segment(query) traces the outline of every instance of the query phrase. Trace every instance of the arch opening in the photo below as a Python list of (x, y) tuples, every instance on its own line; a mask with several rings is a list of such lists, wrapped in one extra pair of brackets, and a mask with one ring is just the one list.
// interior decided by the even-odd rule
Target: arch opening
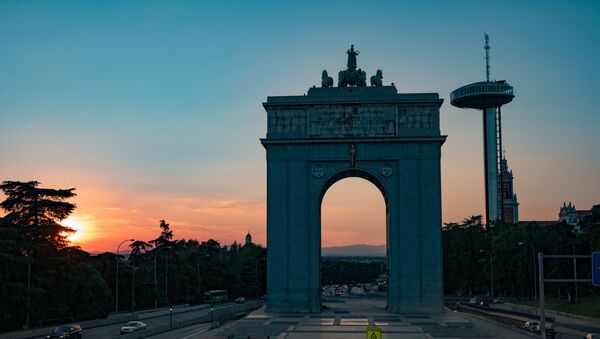
[(319, 281), (321, 304), (331, 307), (328, 301), (332, 298), (339, 298), (358, 296), (381, 300), (382, 306), (385, 306), (388, 283), (387, 271), (388, 263), (388, 201), (386, 187), (373, 175), (368, 172), (354, 169), (335, 174), (326, 181), (322, 188), (319, 201), (319, 232), (321, 248), (319, 266)]

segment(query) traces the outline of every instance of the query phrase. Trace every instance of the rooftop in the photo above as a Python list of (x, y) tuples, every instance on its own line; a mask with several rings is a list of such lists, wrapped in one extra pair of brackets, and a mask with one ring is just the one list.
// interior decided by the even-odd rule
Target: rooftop
[(443, 102), (438, 93), (398, 93), (396, 87), (392, 86), (362, 87), (330, 87), (326, 88), (320, 87), (311, 87), (306, 95), (298, 96), (271, 96), (267, 98), (267, 102), (263, 103), (264, 107), (278, 105), (303, 104), (336, 103), (371, 103), (375, 102), (380, 103), (395, 103), (399, 102), (416, 103), (434, 103), (439, 106)]

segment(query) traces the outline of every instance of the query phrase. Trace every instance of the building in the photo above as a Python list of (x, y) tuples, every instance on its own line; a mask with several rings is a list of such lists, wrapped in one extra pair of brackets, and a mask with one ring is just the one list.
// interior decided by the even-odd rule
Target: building
[(252, 243), (252, 237), (250, 233), (249, 234), (249, 230), (245, 238), (245, 245), (251, 245)]
[(501, 193), (501, 197), (502, 205), (501, 205), (503, 221), (507, 223), (519, 223), (519, 219), (518, 208), (519, 204), (518, 202), (516, 193), (514, 193), (513, 176), (513, 172), (508, 168), (507, 161), (505, 157), (503, 157), (501, 165), (502, 170), (501, 174), (502, 182)]
[(591, 210), (577, 210), (575, 206), (572, 202), (567, 203), (563, 201), (563, 204), (560, 208), (558, 218), (557, 220), (549, 221), (537, 221), (533, 220), (529, 221), (522, 221), (518, 223), (521, 225), (525, 225), (533, 223), (543, 226), (547, 226), (552, 225), (563, 222), (573, 227), (573, 232), (581, 232), (579, 225), (581, 221), (592, 213)]
[(577, 226), (583, 218), (591, 214), (591, 210), (576, 210), (575, 205), (570, 202), (567, 204), (563, 201), (563, 205), (560, 209), (559, 216), (559, 222), (564, 222), (572, 226)]

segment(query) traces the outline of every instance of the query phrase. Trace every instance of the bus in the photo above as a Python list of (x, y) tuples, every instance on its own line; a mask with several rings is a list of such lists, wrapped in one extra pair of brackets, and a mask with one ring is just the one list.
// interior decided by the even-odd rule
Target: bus
[(204, 297), (205, 302), (214, 303), (223, 302), (228, 300), (228, 291), (226, 290), (210, 290), (212, 291), (205, 292)]

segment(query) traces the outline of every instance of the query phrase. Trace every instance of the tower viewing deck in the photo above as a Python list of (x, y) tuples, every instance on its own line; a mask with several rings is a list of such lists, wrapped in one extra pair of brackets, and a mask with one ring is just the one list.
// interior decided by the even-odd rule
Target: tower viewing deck
[(504, 81), (482, 81), (463, 86), (453, 91), (450, 96), (452, 105), (461, 108), (465, 108), (482, 109), (494, 107), (499, 107), (512, 101), (514, 97), (513, 91), (513, 87), (508, 84)]

